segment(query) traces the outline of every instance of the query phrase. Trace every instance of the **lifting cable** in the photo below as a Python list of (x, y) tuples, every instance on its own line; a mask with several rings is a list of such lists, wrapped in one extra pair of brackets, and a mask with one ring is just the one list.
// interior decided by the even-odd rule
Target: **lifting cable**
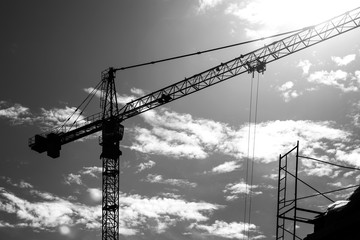
[(246, 230), (247, 226), (247, 208), (248, 202), (247, 204), (248, 194), (248, 190), (249, 192), (248, 185), (249, 166), (250, 158), (250, 148), (251, 132), (252, 114), (252, 110), (253, 90), (253, 76), (251, 76), (250, 83), (251, 81), (250, 89), (250, 93), (249, 110), (248, 129), (247, 149), (246, 167), (245, 180), (245, 190), (244, 209), (244, 217), (243, 221), (244, 237), (243, 239), (245, 239), (246, 234), (247, 236)]
[(144, 66), (149, 65), (151, 65), (163, 62), (175, 60), (192, 56), (199, 55), (205, 53), (207, 53), (233, 47), (251, 43), (277, 37), (290, 34), (293, 33), (302, 31), (309, 28), (310, 27), (306, 27), (306, 28), (299, 29), (291, 31), (281, 33), (265, 37), (255, 39), (251, 40), (224, 46), (205, 50), (177, 56), (158, 60), (143, 63), (116, 68), (113, 70), (118, 71), (120, 71), (135, 68)]
[[(253, 84), (254, 78), (253, 74), (251, 78), (250, 101), (249, 113), (248, 136), (248, 142), (246, 170), (245, 179), (245, 185), (246, 189), (245, 191), (244, 214), (244, 239), (246, 235), (248, 240), (250, 237), (250, 232), (248, 227), (251, 223), (252, 199), (252, 191), (254, 170), (255, 154), (256, 131), (257, 123), (258, 108), (259, 96), (259, 87), (260, 83), (259, 72), (258, 74), (256, 86), (255, 104), (254, 115), (254, 120), (253, 139), (252, 141), (253, 145), (252, 152), (252, 156), (250, 157), (251, 130), (252, 121), (253, 97)], [(249, 163), (251, 159), (250, 182), (249, 184), (249, 171), (250, 165)], [(249, 203), (247, 202), (249, 197)], [(249, 209), (247, 208), (249, 204)]]
[[(251, 189), (253, 185), (254, 169), (255, 155), (256, 137), (257, 119), (258, 109), (259, 93), (260, 77), (260, 73), (258, 73), (257, 82), (256, 94), (255, 109), (254, 123), (253, 142), (252, 163), (251, 164), (251, 178), (250, 182), (249, 203), (249, 210), (248, 223), (250, 226), (251, 222), (251, 218), (252, 204), (252, 193)], [(248, 229), (248, 239), (250, 239), (249, 233), (251, 232)]]

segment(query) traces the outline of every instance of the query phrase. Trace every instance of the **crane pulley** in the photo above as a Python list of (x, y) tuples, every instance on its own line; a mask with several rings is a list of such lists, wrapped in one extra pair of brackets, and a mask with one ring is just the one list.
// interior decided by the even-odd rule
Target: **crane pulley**
[(60, 156), (61, 146), (87, 136), (96, 132), (102, 131), (102, 137), (100, 143), (102, 150), (101, 158), (103, 163), (103, 169), (102, 173), (103, 179), (102, 228), (103, 239), (118, 239), (119, 235), (119, 159), (121, 152), (119, 148), (123, 135), (124, 127), (120, 124), (126, 120), (142, 113), (209, 87), (244, 73), (264, 73), (267, 64), (314, 45), (342, 34), (360, 26), (360, 8), (356, 8), (341, 15), (314, 26), (308, 27), (277, 41), (209, 69), (139, 98), (128, 103), (119, 109), (118, 106), (114, 79), (116, 71), (122, 70), (122, 68), (110, 68), (102, 72), (101, 79), (101, 112), (88, 117), (68, 128), (64, 126), (47, 133), (39, 134), (29, 139), (29, 147), (39, 153), (47, 152), (48, 157), (56, 158)]

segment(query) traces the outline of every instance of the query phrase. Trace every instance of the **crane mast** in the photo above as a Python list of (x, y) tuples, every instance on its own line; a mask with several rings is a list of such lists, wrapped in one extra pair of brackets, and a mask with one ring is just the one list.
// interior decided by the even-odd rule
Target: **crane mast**
[(117, 119), (118, 112), (118, 108), (115, 84), (115, 72), (113, 68), (110, 68), (102, 72), (102, 76), (100, 106), (102, 109), (102, 133), (100, 141), (100, 145), (102, 146), (102, 152), (100, 156), (102, 163), (102, 194), (103, 198), (102, 205), (102, 239), (106, 240), (110, 239), (115, 240), (119, 238), (119, 168), (119, 160), (121, 154), (120, 147), (120, 142), (123, 137), (124, 128)]
[(36, 152), (42, 153), (46, 151), (48, 156), (55, 158), (60, 156), (61, 146), (96, 132), (103, 131), (100, 141), (101, 149), (103, 191), (102, 202), (102, 240), (119, 240), (119, 160), (121, 153), (119, 146), (123, 136), (124, 128), (120, 123), (142, 113), (224, 81), (244, 73), (265, 72), (267, 64), (352, 30), (360, 26), (360, 8), (356, 8), (341, 15), (314, 26), (309, 27), (289, 36), (253, 51), (216, 66), (212, 68), (139, 98), (126, 104), (120, 110), (117, 103), (115, 83), (115, 73), (122, 68), (110, 68), (102, 72), (101, 95), (100, 104), (102, 111), (84, 119), (81, 123), (77, 123), (71, 128), (64, 126), (50, 132), (36, 135), (29, 139), (29, 147)]

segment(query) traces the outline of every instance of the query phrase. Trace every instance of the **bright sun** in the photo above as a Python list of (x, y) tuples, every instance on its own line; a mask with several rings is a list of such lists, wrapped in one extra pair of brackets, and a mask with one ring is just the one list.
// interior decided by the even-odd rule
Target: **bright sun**
[(317, 24), (324, 21), (360, 6), (360, 2), (357, 0), (341, 0), (343, 1), (335, 0), (298, 0), (294, 1), (284, 0), (279, 0), (282, 4), (286, 4), (289, 6), (283, 11), (286, 11), (285, 18), (276, 19), (277, 21), (281, 21), (289, 24), (289, 26), (297, 27), (299, 28)]
[(249, 0), (238, 4), (233, 4), (227, 9), (227, 13), (238, 17), (247, 21), (250, 25), (246, 27), (247, 35), (250, 37), (258, 37), (280, 32), (299, 29), (305, 27), (317, 24), (344, 13), (360, 6), (359, 0), (288, 0)]

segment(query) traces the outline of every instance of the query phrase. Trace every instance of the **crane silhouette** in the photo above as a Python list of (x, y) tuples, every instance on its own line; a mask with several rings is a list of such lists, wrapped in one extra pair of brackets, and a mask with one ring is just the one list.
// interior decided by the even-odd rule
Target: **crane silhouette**
[(122, 108), (118, 107), (115, 83), (116, 72), (125, 68), (109, 68), (102, 72), (101, 81), (97, 89), (101, 91), (100, 103), (101, 111), (78, 122), (74, 122), (70, 127), (65, 124), (49, 132), (36, 135), (29, 139), (29, 147), (39, 153), (47, 152), (47, 155), (53, 158), (59, 158), (61, 146), (92, 134), (101, 131), (100, 143), (102, 150), (100, 157), (102, 161), (102, 240), (119, 240), (119, 160), (121, 155), (120, 144), (125, 130), (121, 122), (147, 111), (158, 107), (224, 81), (244, 73), (263, 73), (266, 69), (267, 64), (314, 45), (352, 30), (360, 26), (360, 8), (356, 8), (322, 23), (302, 29), (295, 33), (272, 43), (209, 69), (127, 103)]

